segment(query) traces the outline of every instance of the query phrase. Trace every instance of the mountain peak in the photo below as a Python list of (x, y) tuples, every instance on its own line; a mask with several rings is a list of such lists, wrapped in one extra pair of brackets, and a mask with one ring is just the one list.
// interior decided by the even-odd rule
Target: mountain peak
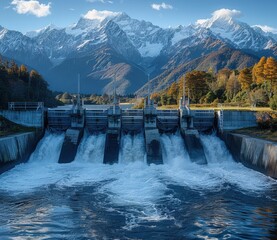
[(108, 19), (113, 18), (120, 15), (124, 15), (123, 14), (122, 12), (114, 12), (105, 10), (101, 11), (95, 10), (97, 9), (93, 9), (89, 11), (82, 17), (85, 19), (92, 20), (96, 20), (100, 22), (108, 18)]
[(33, 38), (44, 32), (53, 30), (54, 29), (60, 29), (57, 26), (51, 23), (51, 24), (48, 25), (43, 28), (36, 30), (25, 33), (27, 34), (25, 35), (31, 38)]
[(226, 26), (235, 24), (236, 23), (236, 19), (240, 17), (241, 16), (241, 12), (237, 10), (233, 9), (233, 10), (223, 8), (223, 9), (216, 10), (216, 11), (212, 13), (212, 17), (208, 19), (199, 19), (196, 23), (196, 25), (201, 27), (208, 28), (226, 28)]

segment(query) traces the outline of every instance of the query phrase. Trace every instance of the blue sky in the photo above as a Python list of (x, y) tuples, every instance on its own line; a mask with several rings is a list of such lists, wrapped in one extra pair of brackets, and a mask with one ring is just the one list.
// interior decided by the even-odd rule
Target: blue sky
[(118, 12), (125, 12), (131, 17), (136, 19), (149, 21), (156, 25), (163, 27), (175, 27), (179, 25), (186, 25), (196, 22), (197, 19), (210, 18), (212, 13), (217, 10), (222, 8), (235, 9), (241, 12), (240, 21), (246, 22), (250, 25), (265, 25), (273, 28), (277, 33), (277, 0), (0, 0), (0, 25), (9, 29), (18, 30), (22, 32), (39, 29), (52, 23), (60, 27), (64, 27), (77, 22), (80, 17), (84, 15), (90, 10), (95, 9), (99, 11), (107, 10)]

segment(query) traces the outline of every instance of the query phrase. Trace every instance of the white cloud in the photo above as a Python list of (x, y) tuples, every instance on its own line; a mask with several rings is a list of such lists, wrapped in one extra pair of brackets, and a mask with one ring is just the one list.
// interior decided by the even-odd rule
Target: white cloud
[(87, 2), (96, 3), (94, 2), (108, 3), (112, 4), (114, 2), (111, 0), (87, 0)]
[(269, 32), (272, 33), (277, 34), (277, 29), (266, 25), (255, 25), (251, 27), (257, 27), (261, 28), (264, 32), (269, 33)]
[(121, 13), (117, 12), (113, 12), (105, 10), (103, 11), (98, 11), (94, 9), (89, 11), (84, 15), (84, 18), (92, 20), (99, 20), (101, 21), (108, 17), (113, 17), (118, 15), (119, 14)]
[(40, 3), (39, 1), (35, 0), (28, 0), (30, 1), (24, 0), (14, 0), (10, 3), (15, 6), (14, 9), (18, 14), (30, 14), (34, 15), (38, 17), (43, 17), (47, 16), (51, 14), (50, 7), (51, 9), (51, 2), (50, 2), (47, 4)]
[(200, 24), (200, 25), (204, 24), (207, 20), (208, 19), (200, 19), (196, 21), (196, 24)]
[(162, 9), (173, 9), (173, 6), (165, 3), (164, 2), (160, 4), (154, 3), (150, 6), (153, 8), (153, 9), (158, 11)]
[(239, 11), (234, 9), (232, 10), (223, 8), (218, 10), (217, 10), (212, 13), (212, 18), (208, 19), (200, 19), (196, 21), (197, 26), (198, 25), (202, 25), (208, 23), (210, 22), (208, 21), (213, 21), (219, 19), (224, 19), (228, 20), (234, 18), (232, 19), (240, 18), (242, 15), (243, 14)]
[(232, 10), (223, 8), (218, 10), (217, 10), (212, 13), (212, 16), (215, 18), (240, 18), (242, 16), (241, 12), (235, 9)]

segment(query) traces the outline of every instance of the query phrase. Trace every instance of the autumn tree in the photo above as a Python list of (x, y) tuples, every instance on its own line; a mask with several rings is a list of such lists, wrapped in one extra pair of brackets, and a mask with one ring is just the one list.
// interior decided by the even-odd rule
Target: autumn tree
[(238, 78), (239, 81), (241, 85), (242, 90), (250, 90), (250, 87), (252, 83), (252, 73), (250, 69), (251, 68), (244, 68), (244, 69), (240, 71)]
[(27, 83), (29, 80), (29, 75), (28, 70), (26, 66), (22, 64), (19, 68), (19, 72), (18, 74), (19, 78), (23, 80), (23, 81)]
[(228, 80), (232, 72), (230, 69), (226, 68), (219, 70), (217, 74), (217, 87), (220, 88), (225, 88)]
[(229, 101), (231, 101), (240, 90), (241, 87), (239, 81), (238, 82), (238, 77), (236, 76), (235, 71), (233, 71), (230, 76), (227, 82), (226, 87), (226, 96)]
[(269, 89), (270, 93), (269, 96), (271, 97), (273, 93), (274, 89), (275, 91), (277, 87), (277, 62), (273, 57), (269, 57), (266, 61), (265, 65), (264, 66), (264, 76), (269, 85)]
[(253, 80), (253, 82), (256, 82), (257, 84), (261, 84), (263, 83), (265, 79), (263, 78), (265, 78), (264, 73), (264, 66), (267, 60), (266, 61), (266, 57), (262, 57), (258, 63), (254, 65), (252, 72)]
[(201, 97), (207, 94), (209, 90), (207, 83), (207, 80), (210, 76), (210, 74), (203, 71), (193, 71), (186, 74), (186, 82), (188, 89), (189, 87), (190, 95), (190, 100), (191, 98), (192, 102), (197, 103), (200, 101)]

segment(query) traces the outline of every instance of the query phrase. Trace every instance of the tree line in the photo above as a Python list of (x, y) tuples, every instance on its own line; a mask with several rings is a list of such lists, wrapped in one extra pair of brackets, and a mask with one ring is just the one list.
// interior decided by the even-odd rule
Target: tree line
[(28, 71), (27, 67), (23, 64), (19, 66), (13, 61), (5, 61), (0, 58), (0, 108), (7, 108), (8, 102), (40, 102), (38, 101), (44, 102), (46, 106), (54, 106), (58, 104), (58, 101), (54, 97), (53, 93), (48, 88), (48, 84), (38, 72), (34, 70)]
[(269, 106), (273, 109), (277, 109), (277, 61), (272, 57), (263, 57), (253, 66), (239, 70), (221, 69), (215, 74), (211, 68), (209, 71), (200, 71), (196, 70), (189, 72), (182, 76), (175, 82), (170, 85), (167, 89), (157, 93), (152, 93), (151, 98), (159, 105), (170, 105), (177, 104), (183, 93), (184, 80), (185, 82), (185, 86), (186, 96), (190, 96), (191, 103), (199, 104), (236, 103), (254, 106)]

